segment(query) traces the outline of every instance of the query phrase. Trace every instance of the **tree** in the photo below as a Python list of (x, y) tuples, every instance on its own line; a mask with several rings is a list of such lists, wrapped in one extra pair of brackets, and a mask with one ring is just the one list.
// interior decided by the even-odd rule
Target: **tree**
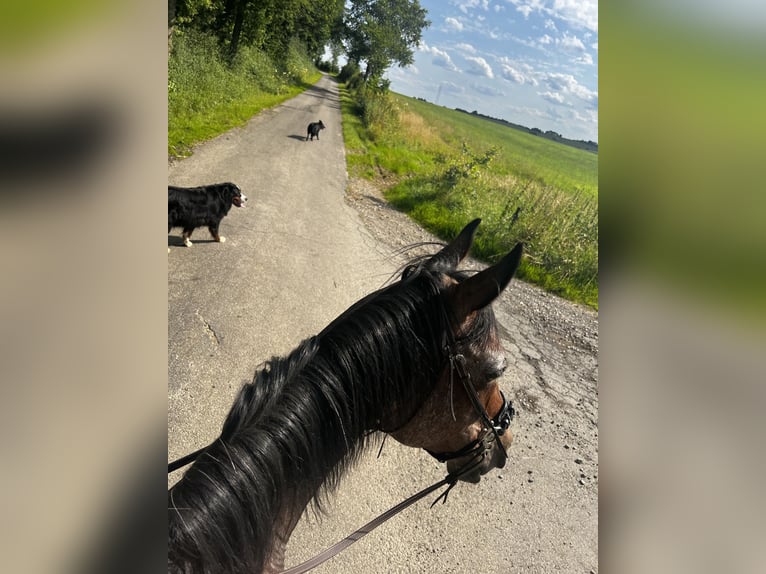
[(420, 42), (422, 30), (431, 24), (426, 17), (427, 11), (421, 7), (418, 0), (351, 0), (350, 7), (347, 12), (346, 29), (347, 53), (349, 60), (359, 63), (363, 60), (366, 64), (364, 79), (380, 79), (385, 71), (393, 65), (406, 66), (414, 62), (414, 49)]
[(292, 41), (298, 40), (305, 48), (309, 56), (318, 57), (322, 54), (325, 44), (341, 37), (337, 30), (342, 29), (342, 19), (344, 12), (344, 0), (169, 0), (168, 13), (168, 26), (190, 27), (215, 36), (231, 58), (235, 57), (241, 46), (251, 46), (267, 53), (277, 62), (285, 57)]

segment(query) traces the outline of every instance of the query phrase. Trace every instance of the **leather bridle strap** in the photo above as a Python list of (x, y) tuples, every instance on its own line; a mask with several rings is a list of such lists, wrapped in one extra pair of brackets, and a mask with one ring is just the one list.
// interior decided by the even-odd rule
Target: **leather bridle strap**
[(182, 457), (168, 464), (168, 474), (188, 464), (196, 459), (202, 452), (208, 448), (208, 446), (206, 446)]
[[(499, 445), (500, 437), (508, 428), (515, 412), (512, 406), (506, 399), (504, 395), (500, 390), (503, 403), (494, 419), (490, 417), (480, 399), (477, 391), (465, 366), (466, 360), (464, 355), (454, 352), (454, 341), (445, 343), (445, 349), (448, 355), (450, 374), (450, 401), (452, 400), (453, 376), (457, 374), (475, 411), (482, 421), (483, 431), (478, 438), (456, 451), (440, 453), (425, 449), (428, 453), (442, 463), (457, 458), (477, 453), (487, 448), (486, 437), (491, 432)], [(455, 419), (454, 409), (452, 415)]]
[(429, 454), (437, 460), (442, 463), (455, 459), (464, 457), (479, 452), (484, 448), (487, 435), (492, 431), (496, 439), (503, 435), (509, 426), (515, 412), (512, 405), (505, 397), (501, 390), (499, 391), (503, 402), (502, 406), (494, 418), (489, 421), (489, 423), (484, 422), (483, 430), (479, 437), (458, 450), (450, 452), (437, 452), (427, 449), (423, 449)]
[(474, 470), (483, 461), (471, 461), (458, 471), (448, 475), (443, 479), (413, 495), (388, 510), (358, 529), (347, 537), (308, 560), (281, 572), (278, 574), (302, 574), (309, 571), (343, 551), (384, 523), (416, 502), (447, 484), (447, 489), (435, 500), (432, 506), (443, 497), (443, 502), (446, 502), (446, 495), (457, 482), (461, 476)]

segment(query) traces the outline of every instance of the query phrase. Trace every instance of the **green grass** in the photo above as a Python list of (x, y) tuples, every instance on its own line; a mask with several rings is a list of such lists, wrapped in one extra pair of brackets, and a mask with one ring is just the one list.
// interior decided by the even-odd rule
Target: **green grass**
[(176, 157), (189, 155), (194, 144), (209, 139), (234, 127), (243, 125), (254, 115), (295, 96), (317, 81), (321, 75), (297, 45), (291, 47), (282, 64), (276, 65), (266, 54), (244, 46), (232, 63), (226, 62), (214, 38), (188, 30), (174, 37), (173, 48), (168, 66), (168, 154)]
[[(387, 95), (353, 94), (344, 89), (341, 94), (348, 167), (351, 176), (380, 180), (389, 201), (442, 239), (451, 239), (471, 218), (483, 218), (472, 253), (488, 262), (497, 261), (519, 241), (525, 242), (525, 257), (517, 275), (565, 298), (598, 308), (598, 158), (596, 154), (569, 147), (473, 116), (395, 94)], [(389, 110), (389, 115), (368, 112), (376, 107)]]
[(472, 148), (478, 149), (494, 145), (505, 151), (493, 163), (493, 172), (502, 175), (514, 175), (524, 179), (533, 180), (545, 185), (554, 186), (565, 191), (583, 191), (598, 194), (598, 158), (597, 154), (574, 148), (490, 121), (467, 114), (403, 96), (396, 96), (405, 110), (410, 110), (423, 118), (430, 127), (441, 133), (446, 144), (459, 148), (464, 141)]

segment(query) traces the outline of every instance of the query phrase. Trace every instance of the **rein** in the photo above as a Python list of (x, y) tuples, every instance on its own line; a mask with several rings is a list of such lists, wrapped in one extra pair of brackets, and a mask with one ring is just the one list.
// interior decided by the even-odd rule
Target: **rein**
[[(441, 463), (458, 458), (471, 456), (470, 460), (458, 470), (449, 474), (439, 481), (427, 487), (379, 515), (340, 541), (306, 561), (281, 572), (278, 574), (304, 574), (340, 553), (384, 523), (423, 498), (442, 487), (448, 486), (431, 504), (431, 509), (440, 500), (445, 504), (449, 493), (463, 475), (470, 473), (482, 463), (487, 452), (491, 450), (493, 441), (496, 441), (505, 457), (505, 452), (500, 442), (500, 438), (509, 427), (516, 411), (500, 390), (503, 403), (500, 410), (494, 418), (490, 417), (480, 399), (470, 376), (465, 367), (466, 360), (463, 354), (453, 352), (454, 341), (445, 342), (450, 368), (450, 399), (451, 401), (454, 373), (461, 380), (475, 410), (482, 420), (482, 430), (479, 437), (459, 450), (446, 453), (437, 453), (424, 449)], [(203, 447), (168, 464), (168, 474), (195, 460), (208, 447)]]
[[(512, 405), (500, 390), (503, 403), (499, 412), (494, 418), (490, 417), (481, 401), (468, 373), (465, 368), (465, 357), (452, 351), (451, 345), (444, 345), (449, 354), (450, 372), (450, 388), (451, 390), (455, 371), (462, 382), (476, 412), (480, 415), (483, 425), (482, 433), (478, 438), (457, 451), (446, 453), (437, 453), (424, 449), (440, 462), (472, 455), (470, 460), (457, 471), (449, 474), (441, 480), (413, 495), (378, 516), (342, 540), (306, 561), (278, 574), (302, 574), (309, 571), (340, 553), (371, 532), (376, 528), (424, 497), (444, 486), (449, 486), (431, 503), (431, 509), (440, 499), (444, 505), (450, 491), (457, 483), (460, 477), (473, 471), (482, 463), (486, 454), (492, 447), (493, 440), (500, 444), (500, 438), (509, 427), (515, 412)], [(505, 450), (500, 445), (501, 450), (505, 456)]]
[(431, 508), (443, 497), (442, 503), (446, 503), (448, 493), (455, 486), (462, 475), (471, 471), (480, 464), (482, 460), (474, 460), (456, 472), (449, 474), (439, 481), (411, 496), (378, 516), (342, 540), (306, 561), (281, 572), (278, 574), (302, 574), (318, 566), (340, 553), (371, 532), (376, 528), (421, 499), (442, 487), (448, 485), (447, 489), (431, 503)]

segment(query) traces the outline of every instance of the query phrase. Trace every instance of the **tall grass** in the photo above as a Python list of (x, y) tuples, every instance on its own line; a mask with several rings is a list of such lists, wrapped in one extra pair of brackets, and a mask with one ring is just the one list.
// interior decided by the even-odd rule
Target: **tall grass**
[(342, 105), (350, 175), (375, 179), (385, 175), (386, 199), (443, 239), (452, 238), (471, 218), (481, 217), (483, 222), (474, 246), (473, 254), (492, 263), (510, 250), (517, 241), (524, 241), (526, 254), (519, 271), (519, 276), (570, 299), (598, 308), (598, 252), (597, 155), (552, 142), (477, 118), (393, 94), (373, 95), (371, 104), (369, 92), (343, 90)]
[(242, 46), (233, 60), (226, 58), (215, 38), (194, 30), (182, 30), (174, 36), (173, 47), (168, 64), (168, 151), (171, 156), (187, 155), (193, 144), (213, 137), (233, 127), (243, 124), (261, 110), (275, 105), (297, 94), (319, 79), (319, 73), (298, 42), (293, 42), (280, 62), (275, 62), (265, 53), (249, 46)]

